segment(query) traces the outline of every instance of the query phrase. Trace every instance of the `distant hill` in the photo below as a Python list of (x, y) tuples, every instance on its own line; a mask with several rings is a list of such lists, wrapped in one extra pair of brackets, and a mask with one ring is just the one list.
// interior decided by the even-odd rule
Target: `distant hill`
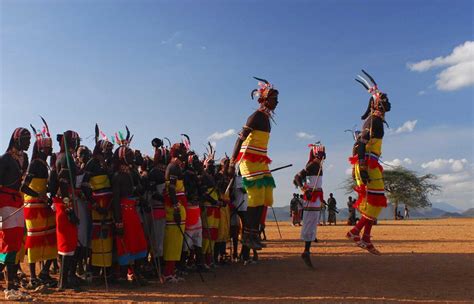
[(440, 217), (445, 218), (460, 218), (464, 217), (463, 215), (457, 212), (446, 212)]
[(442, 216), (442, 215), (446, 213), (446, 211), (441, 209), (432, 207), (432, 208), (417, 209), (413, 209), (409, 210), (410, 216), (410, 217), (415, 218), (438, 218)]
[(433, 203), (432, 206), (434, 208), (440, 209), (445, 211), (448, 212), (453, 212), (462, 213), (462, 210), (448, 203), (444, 202), (439, 202), (437, 203)]
[(474, 217), (474, 208), (471, 208), (467, 210), (462, 213), (463, 216), (466, 217)]

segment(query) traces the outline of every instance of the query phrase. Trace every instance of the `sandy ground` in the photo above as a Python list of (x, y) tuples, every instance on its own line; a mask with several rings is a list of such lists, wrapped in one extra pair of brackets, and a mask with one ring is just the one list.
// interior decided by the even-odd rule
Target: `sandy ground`
[(219, 267), (212, 273), (204, 274), (205, 282), (201, 282), (197, 274), (190, 274), (184, 284), (162, 285), (157, 281), (152, 281), (148, 287), (136, 288), (112, 286), (109, 293), (105, 293), (104, 286), (91, 286), (84, 292), (67, 292), (35, 295), (37, 301), (84, 302), (184, 301), (197, 302), (249, 301), (298, 303), (303, 302), (360, 302), (395, 303), (402, 302), (419, 303), (474, 302), (474, 219), (445, 219), (437, 220), (383, 221), (373, 228), (373, 242), (384, 255), (374, 256), (355, 246), (343, 237), (349, 228), (341, 223), (336, 226), (320, 226), (318, 232), (319, 243), (312, 247), (314, 270), (307, 268), (300, 258), (303, 244), (298, 240), (300, 229), (285, 222), (280, 224), (282, 238), (280, 239), (276, 225), (269, 222), (267, 229), (268, 247), (260, 252), (260, 262), (256, 265), (244, 266), (240, 264)]

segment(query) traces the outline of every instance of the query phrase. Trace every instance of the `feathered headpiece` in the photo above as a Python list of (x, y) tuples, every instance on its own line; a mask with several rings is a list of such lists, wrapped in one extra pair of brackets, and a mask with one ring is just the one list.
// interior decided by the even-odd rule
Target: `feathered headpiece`
[(101, 130), (100, 130), (98, 125), (96, 122), (95, 127), (95, 141), (96, 145), (94, 149), (94, 154), (95, 154), (100, 151), (105, 151), (107, 147), (110, 147), (110, 149), (113, 149), (114, 143), (115, 141), (113, 137), (109, 139), (105, 133)]
[(207, 167), (209, 164), (214, 163), (215, 156), (215, 152), (216, 152), (214, 148), (211, 144), (212, 143), (208, 142), (208, 147), (206, 147), (207, 153), (208, 154), (205, 154), (204, 166)]
[[(382, 110), (384, 112), (390, 110), (390, 104), (388, 101), (387, 95), (379, 90), (378, 86), (372, 76), (362, 69), (362, 73), (369, 79), (369, 81), (361, 75), (357, 75), (358, 79), (354, 79), (358, 82), (371, 94), (371, 98), (368, 105), (366, 112), (362, 115), (361, 119), (365, 120), (368, 117), (372, 110), (374, 111), (378, 111)], [(385, 105), (381, 103), (382, 99), (385, 101)]]
[(186, 134), (181, 134), (182, 138), (182, 142), (186, 148), (186, 149), (188, 152), (191, 148), (191, 144), (190, 137)]
[(221, 158), (220, 163), (221, 166), (225, 166), (226, 163), (230, 161), (230, 159), (228, 155), (227, 154), (226, 152), (223, 158)]
[(13, 147), (20, 148), (22, 145), (22, 140), (31, 138), (31, 134), (27, 129), (20, 127), (18, 127), (13, 131), (9, 144), (7, 148), (7, 151), (13, 148)]
[(261, 78), (256, 77), (252, 77), (255, 79), (259, 81), (258, 84), (259, 88), (258, 89), (254, 89), (251, 93), (251, 99), (258, 98), (259, 103), (261, 103), (267, 98), (270, 91), (273, 90), (273, 85), (266, 80)]
[(132, 150), (126, 145), (121, 145), (120, 147), (115, 150), (114, 155), (115, 160), (120, 164), (122, 164), (127, 165), (127, 166), (132, 164), (134, 159), (134, 155), (133, 150)]
[(172, 145), (170, 149), (170, 153), (171, 157), (176, 157), (182, 160), (183, 160), (187, 153), (186, 147), (185, 147), (183, 143), (176, 143)]
[(131, 136), (128, 126), (124, 126), (126, 127), (126, 136), (124, 137), (122, 132), (120, 131), (115, 133), (115, 141), (118, 145), (123, 146), (129, 146), (133, 138), (133, 135)]
[(325, 146), (320, 143), (322, 142), (319, 141), (313, 144), (309, 144), (308, 146), (311, 150), (310, 149), (309, 161), (311, 161), (315, 158), (317, 158), (322, 159), (326, 157), (325, 148)]
[(30, 126), (32, 130), (35, 135), (36, 141), (35, 146), (36, 144), (37, 149), (42, 149), (46, 147), (50, 148), (51, 146), (52, 148), (52, 141), (50, 131), (47, 123), (44, 118), (40, 116), (41, 119), (43, 123), (43, 127), (40, 131), (35, 128), (31, 123)]

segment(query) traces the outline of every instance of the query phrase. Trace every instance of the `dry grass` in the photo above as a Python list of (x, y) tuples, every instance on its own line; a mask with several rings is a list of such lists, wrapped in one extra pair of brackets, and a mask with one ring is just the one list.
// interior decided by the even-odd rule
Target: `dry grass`
[(319, 226), (318, 237), (321, 241), (313, 247), (313, 262), (315, 270), (307, 269), (299, 256), (302, 251), (303, 244), (299, 239), (299, 228), (292, 227), (287, 223), (280, 223), (283, 239), (280, 238), (274, 223), (268, 223), (267, 234), (269, 239), (267, 248), (261, 252), (259, 265), (244, 266), (240, 265), (224, 266), (217, 269), (214, 274), (205, 274), (205, 283), (201, 282), (196, 274), (190, 275), (185, 283), (174, 285), (161, 285), (154, 280), (149, 287), (132, 289), (114, 286), (109, 293), (105, 293), (103, 285), (90, 287), (87, 292), (77, 293), (71, 292), (63, 293), (41, 294), (37, 296), (37, 300), (47, 302), (55, 301), (68, 302), (88, 302), (179, 301), (206, 302), (239, 301), (280, 302), (296, 303), (303, 302), (372, 302), (385, 303), (412, 302), (416, 303), (461, 302), (473, 303), (474, 299), (474, 219), (445, 219), (441, 220), (384, 221), (373, 228), (373, 242), (384, 255), (375, 257), (356, 247), (343, 237), (349, 226)]

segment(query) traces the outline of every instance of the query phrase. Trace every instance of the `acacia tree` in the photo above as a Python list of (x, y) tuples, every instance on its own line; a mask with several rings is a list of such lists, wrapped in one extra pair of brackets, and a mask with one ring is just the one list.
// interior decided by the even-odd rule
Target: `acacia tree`
[[(394, 205), (394, 217), (396, 220), (398, 206), (402, 203), (413, 208), (426, 208), (432, 205), (429, 199), (429, 196), (441, 190), (441, 187), (433, 182), (436, 178), (434, 174), (419, 175), (414, 171), (399, 166), (388, 169), (384, 170), (383, 175), (388, 201)], [(343, 183), (343, 188), (346, 192), (346, 194), (351, 194), (354, 190), (355, 182), (350, 175)]]

